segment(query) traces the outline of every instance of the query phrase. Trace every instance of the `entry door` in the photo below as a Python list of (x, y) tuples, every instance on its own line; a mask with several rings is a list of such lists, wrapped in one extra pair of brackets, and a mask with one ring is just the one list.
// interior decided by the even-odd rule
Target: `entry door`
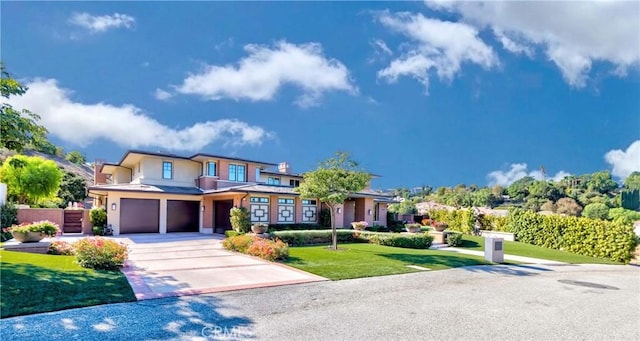
[(214, 220), (215, 224), (214, 227), (214, 232), (222, 234), (227, 230), (231, 230), (230, 217), (230, 211), (233, 206), (233, 200), (223, 200), (221, 201), (214, 201), (215, 205), (214, 212)]

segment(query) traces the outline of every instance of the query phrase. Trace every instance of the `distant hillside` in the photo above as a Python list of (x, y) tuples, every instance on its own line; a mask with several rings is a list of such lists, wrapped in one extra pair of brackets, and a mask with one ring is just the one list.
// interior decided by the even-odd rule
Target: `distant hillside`
[[(79, 165), (72, 163), (68, 161), (63, 158), (58, 157), (54, 155), (50, 155), (43, 153), (31, 150), (26, 150), (21, 153), (30, 156), (38, 156), (56, 162), (57, 165), (65, 170), (78, 175), (84, 179), (88, 188), (93, 185), (93, 170), (91, 166), (85, 165)], [(0, 151), (0, 160), (4, 161), (7, 158), (17, 153), (3, 148)]]

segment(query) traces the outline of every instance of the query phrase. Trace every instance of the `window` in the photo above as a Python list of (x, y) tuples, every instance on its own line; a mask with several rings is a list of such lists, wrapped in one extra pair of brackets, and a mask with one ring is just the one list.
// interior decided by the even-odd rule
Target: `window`
[(244, 165), (240, 165), (230, 164), (229, 167), (229, 181), (245, 182), (245, 167)]
[(163, 167), (162, 178), (165, 179), (172, 179), (172, 162), (163, 161)]
[(294, 199), (284, 198), (279, 198), (278, 201), (279, 204), (286, 204), (293, 205), (294, 203)]
[(250, 200), (251, 203), (267, 203), (269, 202), (269, 198), (265, 197), (251, 197)]
[(313, 223), (317, 221), (317, 201), (315, 200), (302, 200), (302, 222), (305, 223)]
[(317, 204), (316, 200), (302, 200), (302, 204), (305, 205), (315, 205)]
[(207, 175), (210, 176), (216, 176), (216, 163), (214, 162), (207, 162)]
[(271, 185), (280, 185), (280, 178), (273, 177), (269, 177), (267, 183)]
[(300, 183), (300, 181), (298, 180), (291, 179), (289, 182), (290, 186), (293, 187), (299, 187)]
[(256, 182), (260, 182), (261, 174), (261, 170), (260, 168), (256, 168)]

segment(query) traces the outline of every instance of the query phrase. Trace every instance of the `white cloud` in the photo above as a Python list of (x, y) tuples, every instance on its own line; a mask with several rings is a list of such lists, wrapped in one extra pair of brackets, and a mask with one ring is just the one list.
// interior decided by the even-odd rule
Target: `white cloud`
[(383, 40), (377, 39), (375, 39), (370, 42), (371, 47), (372, 45), (376, 51), (377, 54), (392, 55), (393, 53), (392, 51)]
[(555, 175), (551, 176), (548, 175), (544, 176), (541, 170), (528, 171), (528, 167), (526, 163), (514, 163), (516, 164), (511, 164), (509, 170), (505, 171), (499, 170), (490, 172), (487, 176), (489, 179), (489, 186), (499, 185), (505, 187), (510, 185), (514, 182), (526, 176), (530, 176), (538, 180), (546, 179), (547, 180), (559, 181), (572, 174), (564, 171), (558, 171)]
[(605, 155), (605, 161), (613, 166), (612, 174), (622, 179), (624, 179), (630, 175), (633, 171), (640, 171), (640, 140), (637, 140), (630, 144), (626, 151), (618, 150), (620, 149), (608, 151)]
[(21, 97), (10, 97), (8, 101), (13, 107), (28, 109), (40, 115), (42, 124), (54, 135), (65, 141), (83, 146), (91, 143), (97, 139), (105, 139), (126, 148), (155, 147), (172, 150), (196, 151), (214, 142), (237, 145), (251, 144), (258, 145), (265, 139), (273, 137), (271, 133), (258, 126), (252, 126), (244, 122), (233, 119), (224, 119), (196, 123), (189, 127), (175, 128), (167, 126), (154, 119), (137, 107), (127, 104), (119, 106), (103, 103), (87, 104), (75, 102), (70, 98), (71, 92), (58, 86), (56, 79), (37, 79), (25, 85), (30, 89)]
[(176, 89), (179, 93), (186, 94), (199, 95), (208, 100), (218, 100), (224, 98), (230, 98), (236, 100), (247, 99), (253, 101), (265, 101), (273, 99), (277, 92), (285, 85), (292, 85), (302, 89), (302, 95), (296, 100), (296, 104), (305, 107), (316, 105), (324, 93), (330, 91), (344, 91), (354, 94), (358, 91), (351, 81), (347, 67), (336, 59), (328, 59), (324, 55), (320, 44), (310, 43), (297, 45), (283, 41), (275, 43), (272, 47), (268, 46), (251, 44), (243, 47), (249, 55), (239, 61), (237, 66), (231, 65), (218, 66), (214, 65), (206, 66), (202, 72), (189, 75)]
[(473, 63), (488, 69), (498, 64), (498, 59), (492, 48), (483, 42), (478, 35), (478, 31), (471, 25), (429, 18), (422, 15), (404, 12), (394, 13), (385, 11), (378, 13), (377, 18), (381, 24), (392, 30), (408, 37), (411, 41), (407, 52), (398, 58), (392, 61), (388, 67), (379, 71), (377, 76), (392, 82), (396, 81), (399, 76), (410, 76), (422, 83), (428, 93), (429, 75), (430, 70), (434, 70), (440, 79), (450, 81), (460, 71), (462, 63)]
[(75, 13), (69, 18), (69, 23), (89, 30), (90, 32), (95, 33), (104, 32), (110, 29), (125, 28), (132, 28), (135, 22), (135, 18), (125, 14), (115, 13), (112, 15), (95, 16), (85, 12), (81, 13)]
[(167, 100), (173, 97), (173, 94), (165, 90), (158, 88), (154, 91), (153, 96), (157, 99), (163, 101)]
[[(462, 15), (462, 20), (480, 29), (490, 27), (506, 50), (517, 53), (521, 53), (539, 48), (544, 51), (548, 59), (557, 65), (567, 83), (575, 87), (584, 87), (592, 66), (595, 62), (606, 62), (613, 65), (615, 74), (623, 77), (629, 67), (637, 67), (640, 60), (640, 31), (637, 26), (640, 21), (640, 3), (636, 1), (492, 1), (488, 2), (472, 1), (427, 1), (427, 5), (433, 9), (450, 11)], [(518, 46), (509, 44), (516, 41)]]

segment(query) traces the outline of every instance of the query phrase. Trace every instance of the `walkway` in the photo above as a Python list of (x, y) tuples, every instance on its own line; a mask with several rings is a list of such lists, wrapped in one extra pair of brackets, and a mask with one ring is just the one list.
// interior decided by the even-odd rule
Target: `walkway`
[(208, 235), (196, 233), (172, 233), (167, 235), (149, 234), (139, 234), (108, 237), (127, 244), (129, 248), (129, 261), (122, 270), (132, 287), (138, 300), (175, 296), (181, 296), (253, 288), (322, 281), (327, 279), (280, 264), (266, 261), (258, 258), (222, 250), (221, 242), (223, 237), (219, 235)]

